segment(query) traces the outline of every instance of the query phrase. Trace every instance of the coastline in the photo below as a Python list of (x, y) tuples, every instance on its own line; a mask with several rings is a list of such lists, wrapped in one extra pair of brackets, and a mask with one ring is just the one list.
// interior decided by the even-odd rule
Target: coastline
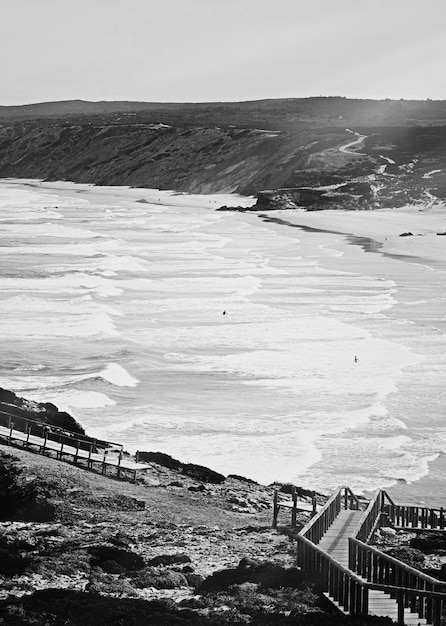
[[(398, 260), (425, 266), (427, 269), (446, 266), (446, 241), (443, 237), (446, 233), (446, 213), (444, 207), (427, 206), (421, 207), (405, 207), (397, 209), (376, 209), (371, 211), (331, 210), (314, 211), (286, 209), (267, 213), (258, 211), (258, 217), (265, 221), (299, 229), (305, 232), (316, 232), (340, 235), (345, 242), (358, 247), (367, 253), (375, 253)], [(403, 478), (397, 479), (392, 486), (385, 488), (397, 503), (420, 504), (442, 507), (446, 496), (446, 452), (433, 454), (434, 458), (426, 461), (427, 472), (416, 480), (408, 481)], [(369, 497), (373, 496), (373, 491), (364, 490), (363, 495)]]
[[(366, 251), (380, 252), (389, 256), (410, 259), (423, 263), (444, 261), (444, 252), (442, 248), (446, 240), (436, 234), (444, 229), (444, 219), (439, 211), (421, 211), (412, 207), (406, 210), (346, 211), (332, 211), (314, 212), (286, 210), (268, 213), (249, 211), (250, 215), (257, 219), (261, 218), (271, 222), (282, 219), (300, 228), (311, 229), (341, 235), (344, 240)], [(154, 190), (123, 188), (104, 188), (88, 185), (77, 187), (74, 191), (72, 183), (39, 183), (39, 181), (26, 181), (26, 183), (47, 190), (60, 190), (78, 200), (85, 191), (92, 192), (99, 202), (105, 197), (114, 196), (123, 200), (131, 195), (132, 201), (151, 202), (170, 205), (173, 199), (180, 206), (194, 206), (198, 199), (183, 194)], [(215, 206), (210, 198), (227, 203), (229, 198), (217, 194), (213, 196), (202, 196), (199, 203), (202, 208), (214, 210)], [(405, 484), (400, 483), (390, 489), (395, 493), (402, 487), (401, 493), (406, 494)], [(413, 231), (413, 236), (399, 237), (407, 229)], [(231, 196), (234, 203), (240, 203), (240, 197)], [(24, 182), (15, 178), (13, 183), (20, 185)], [(437, 461), (441, 467), (444, 460), (442, 456)], [(251, 206), (253, 199), (246, 199), (247, 205)], [(420, 479), (420, 481), (429, 481), (429, 475)], [(435, 485), (441, 485), (441, 481), (435, 479)], [(414, 481), (418, 486), (426, 482)], [(432, 493), (437, 490), (432, 485)], [(212, 463), (205, 463), (211, 467)]]

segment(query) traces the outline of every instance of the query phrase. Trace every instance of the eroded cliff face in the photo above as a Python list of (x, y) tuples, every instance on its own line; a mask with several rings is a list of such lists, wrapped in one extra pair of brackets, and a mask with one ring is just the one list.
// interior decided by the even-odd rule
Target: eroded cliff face
[[(292, 115), (281, 100), (276, 106), (259, 103), (257, 110), (248, 102), (216, 109), (203, 105), (179, 107), (151, 112), (101, 114), (51, 118), (0, 120), (0, 177), (38, 178), (86, 183), (167, 189), (193, 193), (235, 192), (260, 195), (258, 208), (265, 210), (287, 207), (302, 207), (313, 210), (328, 208), (366, 209), (441, 202), (446, 196), (446, 117), (436, 120), (424, 118), (422, 105), (417, 119), (409, 119), (401, 115), (385, 118), (385, 125), (377, 125), (379, 118), (368, 105), (368, 120), (354, 101), (342, 102), (349, 114), (337, 115), (340, 103), (334, 98), (332, 103), (324, 101), (324, 112), (311, 116), (308, 109)], [(228, 123), (233, 117), (238, 127)]]
[(283, 140), (278, 134), (247, 129), (223, 128), (193, 128), (175, 127), (158, 124), (84, 124), (55, 123), (36, 127), (28, 124), (18, 124), (0, 129), (0, 177), (42, 178), (52, 180), (65, 180), (102, 185), (123, 185), (165, 189), (198, 193), (242, 191), (246, 193), (265, 186), (275, 185), (278, 178), (283, 185), (287, 176), (270, 168), (272, 154), (281, 158)]

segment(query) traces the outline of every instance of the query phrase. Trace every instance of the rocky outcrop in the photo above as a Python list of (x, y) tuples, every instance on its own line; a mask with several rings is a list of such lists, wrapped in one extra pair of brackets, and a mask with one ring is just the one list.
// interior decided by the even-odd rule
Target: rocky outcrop
[(252, 559), (243, 558), (239, 564), (238, 568), (221, 570), (216, 572), (202, 582), (197, 589), (197, 593), (205, 593), (219, 591), (227, 588), (233, 585), (238, 585), (246, 583), (254, 583), (266, 588), (278, 588), (283, 587), (302, 588), (306, 583), (304, 574), (296, 568), (285, 568), (273, 563), (265, 562), (259, 562)]
[(86, 434), (81, 425), (71, 416), (68, 413), (59, 411), (57, 407), (50, 403), (42, 403), (28, 400), (18, 396), (10, 390), (0, 388), (0, 411), (21, 418), (31, 419), (47, 425), (52, 425), (79, 434)]
[(151, 452), (142, 451), (138, 452), (140, 461), (148, 462), (152, 462), (167, 468), (176, 470), (189, 477), (197, 481), (207, 483), (218, 484), (222, 483), (226, 480), (225, 476), (206, 467), (195, 464), (186, 464), (179, 461), (166, 454), (158, 452)]

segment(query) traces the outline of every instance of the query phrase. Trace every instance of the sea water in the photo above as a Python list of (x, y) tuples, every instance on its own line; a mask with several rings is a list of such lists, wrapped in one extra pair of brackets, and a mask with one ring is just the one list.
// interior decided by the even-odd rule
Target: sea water
[(33, 400), (50, 401), (73, 414), (92, 435), (123, 443), (126, 449), (161, 451), (188, 462), (201, 463), (225, 474), (240, 474), (262, 482), (289, 481), (327, 492), (343, 483), (361, 491), (412, 481), (416, 492), (417, 480), (428, 473), (430, 464), (446, 451), (446, 425), (444, 420), (446, 363), (444, 305), (445, 265), (383, 256), (369, 242), (332, 233), (312, 232), (275, 223), (258, 214), (214, 210), (222, 204), (252, 206), (254, 198), (185, 195), (153, 190), (90, 187), (86, 185), (6, 180), (0, 183), (0, 297), (1, 341), (0, 385)]

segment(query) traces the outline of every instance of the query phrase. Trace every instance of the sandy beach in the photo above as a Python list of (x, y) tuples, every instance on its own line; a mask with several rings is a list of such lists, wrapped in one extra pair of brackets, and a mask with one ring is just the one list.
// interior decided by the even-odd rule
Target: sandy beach
[(403, 257), (410, 257), (442, 263), (446, 262), (446, 240), (442, 240), (442, 235), (446, 235), (446, 207), (426, 205), (422, 207), (407, 207), (391, 209), (379, 209), (371, 211), (349, 211), (335, 210), (313, 211), (275, 211), (273, 215), (268, 213), (268, 217), (281, 219), (293, 225), (334, 232), (374, 240), (371, 242), (364, 241), (363, 245), (371, 250), (375, 241), (375, 250), (385, 254)]
[[(315, 232), (318, 230), (346, 236), (345, 240), (350, 244), (359, 246), (365, 252), (378, 254), (406, 262), (424, 265), (429, 269), (441, 270), (442, 277), (446, 267), (446, 240), (442, 235), (446, 235), (446, 215), (444, 206), (427, 205), (420, 207), (409, 206), (397, 209), (385, 209), (370, 211), (299, 211), (284, 210), (261, 216), (267, 220), (278, 221), (284, 224)], [(413, 482), (402, 477), (387, 490), (397, 502), (418, 503), (434, 503), (438, 506), (442, 505), (446, 492), (446, 450), (438, 455), (434, 454), (427, 465), (428, 473)], [(443, 283), (441, 278), (436, 285), (439, 289)], [(445, 328), (440, 318), (440, 327)]]

